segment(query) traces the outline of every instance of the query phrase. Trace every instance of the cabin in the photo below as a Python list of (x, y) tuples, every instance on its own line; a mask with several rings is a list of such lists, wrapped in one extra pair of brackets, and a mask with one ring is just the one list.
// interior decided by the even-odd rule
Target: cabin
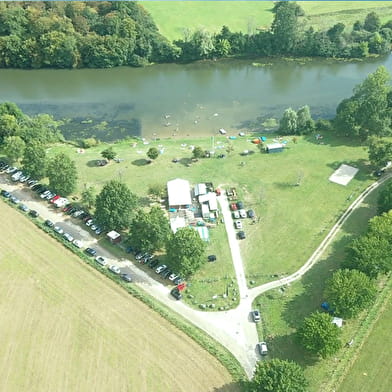
[(107, 234), (107, 238), (108, 238), (110, 242), (115, 244), (121, 242), (121, 237), (120, 233), (117, 232), (113, 230), (108, 233)]
[(283, 144), (279, 143), (274, 143), (272, 144), (267, 144), (265, 149), (267, 153), (272, 153), (283, 152), (284, 146)]

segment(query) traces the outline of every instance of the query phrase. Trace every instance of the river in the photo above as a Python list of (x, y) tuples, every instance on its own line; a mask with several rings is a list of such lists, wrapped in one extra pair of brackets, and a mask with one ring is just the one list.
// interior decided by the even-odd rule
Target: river
[[(0, 101), (11, 101), (17, 103), (28, 114), (49, 113), (59, 119), (71, 118), (64, 127), (66, 136), (72, 138), (95, 135), (104, 140), (112, 140), (132, 135), (151, 137), (213, 135), (222, 127), (231, 132), (258, 128), (264, 119), (271, 117), (279, 118), (285, 108), (290, 107), (297, 109), (303, 105), (308, 104), (314, 117), (333, 117), (338, 102), (352, 94), (352, 89), (380, 65), (385, 65), (391, 73), (392, 55), (358, 62), (346, 62), (318, 59), (309, 61), (255, 60), (206, 61), (183, 65), (173, 64), (154, 65), (144, 68), (129, 68), (65, 70), (22, 70), (0, 69)], [(268, 64), (260, 66), (258, 62)]]

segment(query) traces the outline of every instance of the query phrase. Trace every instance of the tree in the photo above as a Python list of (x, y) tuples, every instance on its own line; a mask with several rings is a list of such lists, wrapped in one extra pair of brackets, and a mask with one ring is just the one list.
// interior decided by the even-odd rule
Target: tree
[(9, 136), (15, 136), (17, 135), (20, 128), (20, 126), (16, 117), (12, 114), (5, 113), (0, 115), (0, 144), (3, 143), (4, 139)]
[(62, 196), (66, 196), (70, 194), (75, 191), (78, 176), (75, 162), (69, 158), (69, 156), (63, 153), (59, 153), (52, 158), (48, 163), (47, 168), (47, 176), (49, 180), (49, 185), (51, 189)]
[(137, 198), (129, 189), (125, 184), (116, 180), (111, 180), (105, 184), (96, 199), (96, 205), (95, 220), (103, 227), (105, 227), (111, 230), (119, 230), (127, 228), (130, 224), (134, 216), (137, 203)]
[(89, 187), (84, 189), (81, 194), (82, 200), (83, 203), (87, 205), (88, 208), (92, 208), (94, 206), (96, 198), (95, 192), (95, 188), (91, 186)]
[(308, 384), (301, 367), (293, 361), (282, 360), (275, 358), (269, 361), (261, 361), (257, 362), (253, 377), (249, 384), (249, 392), (306, 392)]
[(279, 124), (279, 132), (290, 135), (291, 134), (295, 134), (297, 131), (297, 113), (291, 108), (287, 108), (284, 112)]
[(368, 31), (371, 32), (375, 32), (379, 30), (381, 26), (381, 22), (379, 16), (374, 12), (370, 12), (366, 17), (365, 19), (363, 28)]
[(160, 199), (166, 196), (167, 194), (167, 192), (166, 185), (164, 184), (155, 183), (150, 185), (148, 190), (148, 194), (157, 198), (158, 199)]
[(386, 140), (382, 138), (374, 137), (369, 139), (369, 145), (368, 152), (369, 160), (371, 164), (378, 168), (382, 168), (390, 161), (392, 161), (392, 142)]
[(332, 318), (328, 313), (314, 312), (309, 317), (305, 318), (297, 333), (300, 343), (310, 352), (314, 354), (319, 355), (323, 358), (325, 358), (335, 353), (340, 349), (341, 345), (340, 336), (342, 331), (332, 322)]
[(203, 149), (199, 146), (195, 146), (197, 147), (194, 147), (193, 152), (192, 150), (193, 157), (197, 159), (205, 157), (205, 153)]
[(379, 194), (377, 203), (378, 207), (378, 213), (381, 214), (385, 212), (387, 212), (392, 209), (392, 181), (389, 181), (385, 186), (380, 192)]
[(162, 210), (158, 207), (152, 207), (150, 211), (146, 212), (139, 210), (131, 224), (130, 229), (130, 234), (128, 238), (128, 241), (131, 246), (142, 250), (148, 252), (152, 253), (163, 248), (171, 232), (170, 226), (167, 218)]
[(101, 152), (102, 157), (110, 161), (111, 160), (112, 160), (116, 157), (117, 153), (113, 150), (113, 147), (109, 147)]
[(25, 149), (24, 154), (22, 161), (23, 169), (33, 178), (39, 180), (46, 176), (47, 160), (45, 146), (39, 142), (33, 141), (27, 145)]
[(341, 316), (350, 318), (357, 315), (361, 311), (367, 307), (374, 300), (376, 293), (376, 288), (374, 282), (365, 274), (357, 270), (339, 269), (333, 275), (327, 282), (324, 294), (325, 298), (330, 304), (335, 313)]
[(158, 155), (159, 157), (159, 152), (157, 148), (153, 147), (152, 147), (147, 151), (147, 155), (149, 159), (153, 160), (157, 159)]
[(20, 136), (9, 136), (4, 139), (3, 150), (7, 157), (10, 162), (13, 163), (17, 161), (21, 158), (22, 158), (24, 153), (25, 147), (25, 143)]
[(297, 111), (297, 132), (301, 134), (308, 134), (314, 131), (315, 127), (315, 123), (311, 116), (309, 107), (310, 106), (306, 105), (302, 107)]
[(203, 263), (206, 244), (201, 239), (197, 231), (192, 228), (187, 227), (179, 229), (175, 234), (170, 236), (166, 244), (166, 251), (168, 259), (176, 263), (175, 267), (179, 274), (184, 277), (188, 277), (198, 270)]

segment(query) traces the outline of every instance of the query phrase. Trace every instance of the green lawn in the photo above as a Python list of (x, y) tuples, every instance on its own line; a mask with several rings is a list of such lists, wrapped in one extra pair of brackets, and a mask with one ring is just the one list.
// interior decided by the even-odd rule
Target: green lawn
[[(314, 311), (319, 309), (323, 298), (322, 294), (325, 282), (341, 264), (345, 254), (344, 249), (351, 240), (366, 230), (367, 221), (377, 212), (375, 208), (377, 197), (378, 189), (365, 199), (364, 203), (353, 214), (343, 226), (341, 230), (318, 263), (299, 281), (283, 288), (270, 291), (256, 299), (254, 306), (260, 308), (263, 322), (258, 326), (260, 336), (268, 342), (272, 357), (293, 360), (304, 366), (306, 377), (310, 380), (310, 392), (327, 391), (326, 384), (330, 379), (337, 365), (345, 354), (346, 347), (329, 359), (322, 361), (316, 361), (309, 356), (295, 340), (294, 333), (304, 318)], [(356, 332), (364, 319), (366, 311), (356, 320), (347, 320), (343, 330), (343, 344), (356, 336)], [(347, 391), (357, 390), (350, 385)]]
[(377, 392), (389, 392), (392, 384), (391, 359), (392, 336), (390, 330), (392, 323), (392, 302), (389, 302), (385, 310), (376, 324), (373, 330), (361, 349), (360, 356), (354, 364), (338, 390), (340, 392), (349, 392), (353, 391), (362, 392), (372, 391)]
[[(215, 32), (219, 31), (223, 25), (227, 25), (232, 31), (241, 31), (245, 33), (254, 33), (257, 28), (271, 25), (273, 17), (271, 10), (274, 2), (264, 1), (146, 1), (141, 3), (151, 14), (162, 34), (170, 40), (178, 39), (183, 37), (183, 32), (187, 29), (205, 28), (210, 31)], [(379, 13), (383, 21), (392, 18), (392, 7), (389, 1), (307, 1), (305, 2), (298, 2), (305, 11), (306, 16), (310, 17), (308, 23), (318, 28), (330, 27), (335, 23), (343, 21), (347, 24), (352, 24), (355, 20), (364, 18), (368, 12), (373, 11)]]
[[(114, 148), (120, 158), (125, 159), (120, 163), (111, 163), (105, 167), (95, 167), (95, 160), (100, 158), (100, 151), (106, 148), (105, 144), (88, 150), (83, 154), (78, 154), (73, 146), (54, 146), (49, 151), (49, 155), (59, 151), (66, 151), (76, 161), (79, 174), (79, 192), (86, 186), (94, 185), (98, 193), (104, 182), (114, 178), (122, 180), (145, 202), (149, 186), (156, 183), (163, 184), (176, 177), (188, 179), (192, 184), (209, 181), (216, 185), (236, 186), (239, 196), (247, 209), (253, 208), (260, 219), (255, 225), (248, 219), (244, 220), (244, 227), (248, 238), (240, 243), (246, 267), (248, 281), (253, 280), (258, 284), (275, 279), (271, 275), (292, 273), (302, 265), (322, 240), (323, 236), (332, 226), (342, 211), (348, 207), (350, 195), (353, 200), (372, 180), (365, 165), (367, 153), (364, 148), (346, 139), (337, 139), (325, 134), (323, 145), (315, 144), (313, 137), (299, 138), (296, 145), (288, 138), (288, 149), (282, 153), (269, 155), (260, 153), (246, 136), (233, 141), (235, 151), (224, 159), (204, 159), (189, 165), (191, 154), (189, 145), (199, 145), (206, 149), (211, 148), (212, 138), (177, 140), (170, 139), (155, 141), (147, 145), (140, 141), (134, 148), (129, 141), (115, 144)], [(236, 295), (230, 291), (236, 287), (230, 285), (234, 273), (230, 258), (225, 231), (222, 225), (212, 230), (208, 254), (215, 254), (219, 257), (217, 263), (207, 263), (193, 278), (190, 294), (196, 296), (185, 300), (197, 305), (212, 300), (213, 295), (223, 296), (229, 287), (229, 299), (216, 300), (216, 306), (226, 306)], [(361, 171), (347, 187), (329, 183), (328, 178), (342, 162), (354, 164)], [(144, 164), (147, 149), (154, 144), (165, 151), (156, 161), (149, 165)], [(224, 136), (216, 136), (214, 142), (217, 151), (224, 151), (227, 140)], [(245, 158), (238, 153), (246, 149), (255, 152)], [(180, 159), (179, 163), (171, 163), (174, 157)], [(300, 179), (301, 186), (293, 186)]]

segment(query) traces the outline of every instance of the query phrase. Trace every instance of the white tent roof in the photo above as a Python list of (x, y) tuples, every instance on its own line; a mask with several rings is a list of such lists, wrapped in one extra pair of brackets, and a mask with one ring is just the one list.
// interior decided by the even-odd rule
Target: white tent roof
[(176, 233), (177, 230), (181, 228), (186, 227), (186, 223), (185, 218), (181, 217), (178, 217), (170, 219), (170, 225), (173, 232), (174, 233)]
[(279, 149), (284, 147), (284, 144), (278, 143), (274, 143), (270, 144), (267, 144), (266, 146), (267, 148), (272, 150), (273, 149)]
[(342, 318), (334, 317), (333, 318), (332, 323), (336, 325), (337, 327), (341, 328), (343, 325), (343, 320)]
[(114, 240), (118, 238), (119, 236), (120, 238), (120, 234), (117, 232), (113, 230), (114, 231), (109, 231), (111, 232), (107, 233), (107, 237), (111, 240)]
[(178, 178), (167, 182), (168, 197), (169, 201), (169, 206), (188, 205), (192, 204), (191, 198), (189, 181)]

